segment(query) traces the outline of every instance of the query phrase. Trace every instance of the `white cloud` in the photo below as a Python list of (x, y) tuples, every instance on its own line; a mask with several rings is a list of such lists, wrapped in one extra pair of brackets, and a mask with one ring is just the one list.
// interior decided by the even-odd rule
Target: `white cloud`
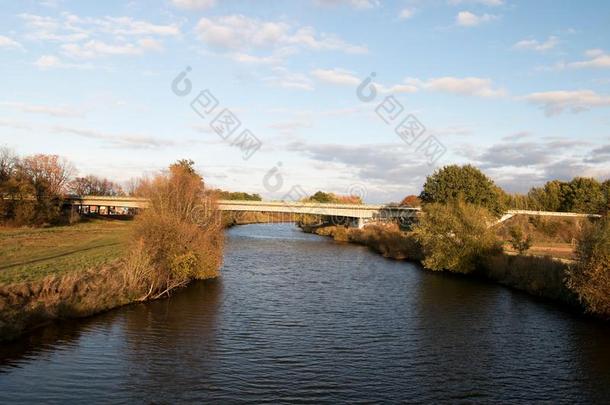
[[(355, 87), (359, 85), (362, 81), (362, 79), (358, 77), (352, 72), (344, 69), (336, 68), (332, 69), (316, 69), (311, 72), (311, 76), (321, 82), (338, 85), (352, 86)], [(413, 93), (418, 91), (418, 89), (415, 85), (408, 83), (401, 83), (388, 86), (375, 82), (374, 85), (380, 93)]]
[(30, 104), (19, 102), (1, 102), (0, 105), (5, 106), (19, 110), (23, 112), (44, 114), (53, 116), (58, 117), (81, 117), (84, 115), (83, 111), (72, 108), (65, 106), (50, 106), (42, 105)]
[(588, 110), (595, 107), (599, 107), (610, 106), (610, 96), (600, 95), (591, 90), (578, 90), (574, 91), (553, 91), (532, 93), (522, 98), (529, 102), (541, 106), (548, 116), (559, 114), (567, 110), (573, 113), (577, 113)]
[(368, 9), (378, 7), (381, 3), (377, 0), (314, 0), (314, 4), (321, 6), (328, 6), (347, 5), (357, 9)]
[(31, 39), (46, 41), (67, 42), (73, 42), (85, 40), (95, 35), (106, 34), (114, 36), (180, 36), (180, 27), (176, 24), (162, 25), (134, 19), (130, 17), (112, 17), (108, 16), (100, 18), (81, 17), (75, 14), (63, 13), (57, 18), (23, 13), (18, 16), (23, 19), (30, 30), (27, 36)]
[(387, 86), (374, 82), (375, 85), (381, 93), (389, 94), (410, 93), (414, 93), (418, 91), (418, 87), (412, 84), (399, 84)]
[(504, 4), (504, 0), (447, 0), (450, 5), (472, 4), (478, 4), (488, 6), (500, 6)]
[(567, 67), (578, 68), (610, 68), (610, 55), (603, 50), (599, 49), (591, 49), (585, 52), (585, 56), (589, 58), (589, 60), (574, 62), (568, 64)]
[(495, 20), (498, 18), (496, 15), (487, 14), (477, 15), (471, 12), (467, 11), (462, 11), (457, 14), (456, 19), (456, 24), (460, 26), (468, 27), (472, 27)]
[(301, 129), (311, 128), (313, 125), (311, 118), (306, 116), (300, 116), (287, 121), (278, 122), (273, 124), (269, 125), (270, 128), (278, 130), (281, 134), (286, 135), (292, 135)]
[(86, 69), (92, 69), (92, 65), (86, 64), (66, 63), (56, 56), (52, 55), (43, 55), (34, 62), (35, 66), (42, 70), (63, 68), (65, 69), (69, 68)]
[(399, 19), (410, 19), (415, 14), (415, 10), (412, 8), (405, 8), (401, 10), (399, 14)]
[(154, 39), (146, 38), (140, 40), (136, 43), (108, 44), (102, 41), (96, 40), (92, 40), (82, 44), (65, 44), (61, 46), (63, 53), (68, 56), (79, 59), (89, 59), (109, 55), (139, 55), (148, 50), (153, 50), (157, 51), (163, 49), (162, 44)]
[(23, 49), (22, 45), (16, 41), (6, 36), (0, 35), (0, 48), (15, 49)]
[(170, 140), (158, 138), (146, 135), (138, 134), (111, 134), (95, 130), (62, 126), (54, 126), (50, 130), (57, 133), (77, 135), (85, 138), (102, 140), (107, 142), (112, 146), (130, 148), (157, 148), (176, 145), (176, 142)]
[(212, 8), (216, 5), (216, 0), (171, 0), (171, 2), (174, 6), (185, 9), (193, 10), (198, 9), (200, 10)]
[(521, 50), (531, 50), (541, 52), (549, 50), (555, 48), (559, 42), (559, 38), (555, 36), (550, 36), (546, 41), (540, 42), (534, 39), (528, 39), (520, 41), (514, 44), (513, 48)]
[(317, 69), (312, 71), (311, 75), (318, 80), (327, 83), (340, 85), (357, 86), (362, 80), (353, 74), (355, 73), (343, 69), (336, 68), (332, 69)]
[(300, 73), (296, 73), (290, 72), (285, 68), (281, 67), (277, 67), (273, 69), (274, 75), (266, 78), (264, 80), (271, 83), (283, 88), (290, 89), (303, 90), (310, 91), (314, 89), (312, 81), (307, 75)]
[[(30, 40), (59, 43), (59, 49), (64, 55), (77, 59), (88, 59), (108, 55), (139, 55), (149, 51), (158, 51), (164, 49), (160, 38), (176, 37), (181, 34), (178, 24), (157, 24), (128, 17), (112, 17), (108, 16), (100, 18), (83, 17), (65, 12), (58, 17), (41, 16), (30, 14), (20, 14), (28, 29), (25, 37)], [(79, 67), (75, 65), (61, 62), (57, 56), (43, 55), (34, 64), (40, 68), (71, 67)]]
[(322, 33), (318, 34), (313, 27), (295, 27), (285, 22), (264, 21), (241, 15), (230, 15), (211, 18), (201, 18), (195, 29), (200, 40), (207, 45), (218, 49), (236, 52), (244, 52), (254, 49), (265, 49), (280, 50), (292, 48), (320, 51), (327, 51), (334, 50), (349, 53), (367, 53), (367, 48), (363, 46), (350, 44), (334, 35)]
[(427, 90), (438, 91), (462, 95), (474, 96), (488, 98), (501, 97), (506, 95), (506, 90), (494, 87), (492, 81), (486, 78), (470, 77), (461, 78), (453, 77), (441, 77), (439, 78), (434, 78), (424, 81), (416, 79), (407, 79), (407, 83), (413, 84)]

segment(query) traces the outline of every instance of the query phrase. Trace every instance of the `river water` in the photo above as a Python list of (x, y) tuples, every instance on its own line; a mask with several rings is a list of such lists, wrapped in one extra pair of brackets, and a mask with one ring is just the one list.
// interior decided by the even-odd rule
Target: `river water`
[(610, 399), (610, 327), (507, 288), (469, 278), (426, 272), (412, 264), (384, 259), (359, 246), (340, 244), (319, 236), (305, 234), (289, 224), (239, 226), (228, 230), (224, 265), (220, 279), (196, 283), (166, 300), (126, 307), (87, 319), (49, 326), (20, 341), (0, 348), (0, 403), (45, 402), (135, 402), (139, 403), (214, 402), (335, 402), (340, 401), (485, 402), (608, 403)]

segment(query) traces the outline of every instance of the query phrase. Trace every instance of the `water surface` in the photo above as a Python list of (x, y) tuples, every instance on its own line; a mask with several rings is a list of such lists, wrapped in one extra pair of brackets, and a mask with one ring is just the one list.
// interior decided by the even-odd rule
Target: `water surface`
[(338, 401), (485, 402), (607, 403), (610, 398), (610, 326), (574, 315), (551, 304), (499, 286), (467, 278), (426, 272), (409, 263), (386, 260), (361, 247), (336, 243), (319, 236), (304, 234), (290, 224), (237, 226), (228, 231), (224, 266), (220, 279), (193, 284), (167, 300), (125, 307), (92, 318), (47, 327), (21, 341), (0, 347), (0, 402), (106, 402), (171, 403), (188, 401), (241, 402), (334, 402)]

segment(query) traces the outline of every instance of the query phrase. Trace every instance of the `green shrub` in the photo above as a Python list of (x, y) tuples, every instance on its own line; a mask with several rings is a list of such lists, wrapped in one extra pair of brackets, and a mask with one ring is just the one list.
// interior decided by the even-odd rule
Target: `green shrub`
[(531, 235), (525, 236), (521, 228), (517, 226), (513, 226), (509, 229), (510, 237), (510, 242), (512, 247), (521, 254), (523, 254), (530, 249), (532, 244), (532, 240)]
[(425, 206), (419, 222), (414, 228), (413, 232), (416, 238), (422, 245), (425, 257), (423, 261), (424, 266), (432, 270), (447, 270), (460, 273), (469, 273), (475, 270), (478, 266), (482, 257), (501, 251), (501, 246), (490, 226), (493, 222), (493, 216), (483, 207), (458, 201), (450, 204), (430, 204)]
[(568, 270), (567, 285), (576, 293), (588, 312), (610, 319), (610, 221), (607, 217), (597, 223), (585, 227), (579, 240), (576, 251), (576, 263)]

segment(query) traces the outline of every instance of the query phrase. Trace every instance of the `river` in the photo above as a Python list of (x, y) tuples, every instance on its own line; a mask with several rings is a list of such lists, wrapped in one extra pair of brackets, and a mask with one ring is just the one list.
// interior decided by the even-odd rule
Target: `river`
[(229, 230), (221, 278), (197, 283), (164, 300), (129, 306), (86, 319), (49, 326), (17, 342), (0, 347), (0, 403), (44, 402), (55, 403), (77, 402), (172, 403), (189, 401), (206, 402), (326, 402), (347, 401), (488, 402), (607, 403), (610, 399), (610, 326), (572, 313), (519, 292), (474, 279), (424, 271), (415, 265), (384, 259), (362, 247), (338, 243), (316, 235), (305, 234), (288, 224), (238, 226)]

